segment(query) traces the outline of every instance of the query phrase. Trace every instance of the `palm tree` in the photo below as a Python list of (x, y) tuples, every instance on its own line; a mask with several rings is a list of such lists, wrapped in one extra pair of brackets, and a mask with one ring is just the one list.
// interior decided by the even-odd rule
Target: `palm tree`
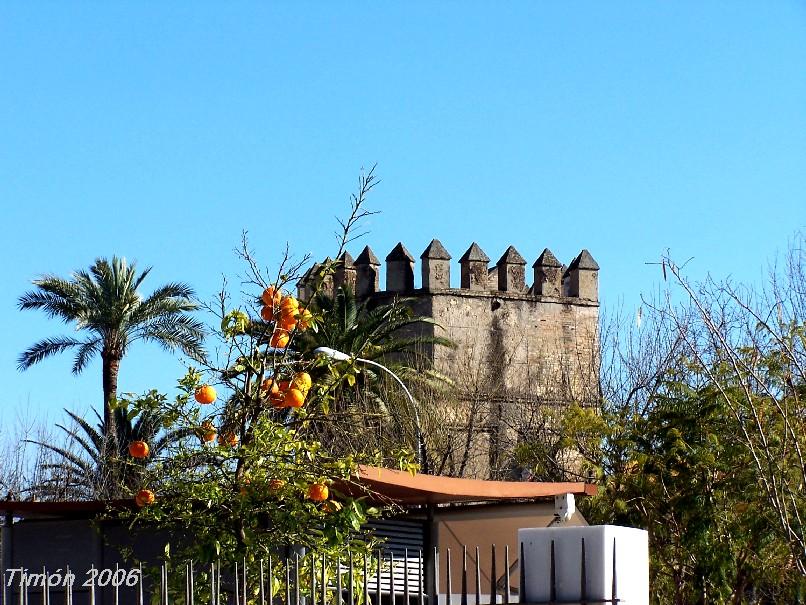
[(203, 358), (204, 325), (187, 313), (199, 308), (192, 300), (194, 292), (188, 285), (179, 282), (163, 285), (145, 298), (137, 291), (152, 268), (137, 273), (135, 262), (128, 265), (125, 259), (112, 256), (111, 261), (99, 257), (88, 270), (77, 270), (69, 279), (48, 275), (32, 282), (38, 288), (19, 297), (18, 305), (21, 310), (42, 309), (50, 318), (58, 318), (67, 323), (75, 323), (76, 330), (87, 335), (82, 339), (66, 336), (60, 336), (39, 340), (18, 357), (18, 368), (22, 371), (50, 356), (69, 350), (76, 350), (72, 371), (75, 375), (81, 373), (95, 355), (101, 354), (105, 427), (110, 428), (114, 423), (112, 403), (116, 397), (120, 362), (131, 344), (139, 340), (156, 343), (168, 351), (179, 350), (193, 358)]
[[(318, 347), (328, 347), (355, 357), (382, 363), (417, 392), (425, 393), (447, 390), (451, 383), (450, 379), (432, 368), (428, 349), (437, 346), (455, 347), (450, 339), (432, 334), (436, 322), (431, 318), (414, 314), (409, 299), (399, 299), (375, 306), (357, 300), (351, 288), (342, 285), (333, 296), (320, 293), (313, 298), (309, 308), (321, 317), (316, 331), (308, 330), (299, 335), (294, 347), (304, 355), (310, 355)], [(327, 443), (333, 453), (344, 454), (353, 451), (388, 451), (404, 442), (416, 443), (420, 428), (408, 399), (401, 398), (400, 387), (389, 382), (385, 374), (376, 372), (371, 366), (363, 366), (354, 386), (342, 383), (335, 391), (334, 414), (320, 422), (311, 422), (310, 429), (321, 443)]]
[(130, 496), (139, 487), (148, 460), (135, 460), (128, 454), (128, 445), (135, 440), (145, 441), (150, 447), (150, 459), (157, 457), (168, 447), (193, 433), (186, 429), (169, 431), (161, 434), (163, 419), (159, 412), (154, 410), (144, 410), (137, 417), (136, 423), (131, 421), (126, 409), (118, 408), (113, 411), (113, 426), (108, 426), (96, 411), (98, 426), (94, 427), (82, 417), (65, 409), (75, 425), (70, 428), (57, 424), (68, 436), (68, 445), (64, 447), (37, 441), (31, 442), (57, 455), (57, 460), (43, 465), (43, 470), (48, 473), (48, 478), (35, 487), (34, 491), (46, 499), (85, 498), (104, 500)]
[(399, 373), (408, 374), (412, 379), (424, 378), (420, 368), (416, 373), (412, 372), (412, 363), (428, 361), (423, 349), (438, 346), (455, 347), (454, 343), (448, 338), (423, 333), (422, 327), (429, 325), (436, 326), (436, 322), (430, 317), (414, 315), (408, 299), (401, 299), (371, 307), (357, 300), (351, 288), (342, 285), (332, 297), (322, 293), (316, 294), (309, 308), (322, 314), (322, 321), (317, 324), (317, 331), (308, 331), (302, 334), (301, 341), (296, 344), (303, 352), (324, 346), (358, 357), (382, 362)]

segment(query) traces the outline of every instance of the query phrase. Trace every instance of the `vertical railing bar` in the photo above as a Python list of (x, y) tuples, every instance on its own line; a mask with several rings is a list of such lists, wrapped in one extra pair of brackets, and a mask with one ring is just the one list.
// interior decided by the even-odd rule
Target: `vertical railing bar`
[(449, 547), (446, 550), (446, 605), (451, 605), (452, 597), (451, 558), (451, 551)]
[(381, 605), (381, 600), (382, 596), (381, 589), (382, 567), (383, 561), (383, 555), (380, 549), (377, 552), (376, 587), (376, 595), (377, 601), (376, 605)]
[(120, 600), (119, 599), (119, 588), (120, 584), (117, 580), (118, 575), (117, 573), (120, 568), (118, 563), (116, 561), (115, 568), (115, 575), (113, 576), (114, 592), (114, 605), (119, 605)]
[(524, 546), (523, 542), (520, 543), (519, 566), (519, 603), (526, 603), (525, 588), (525, 567)]
[(336, 592), (333, 600), (336, 605), (341, 605), (342, 599), (342, 582), (341, 561), (341, 557), (337, 555), (335, 564), (336, 580)]
[(409, 574), (409, 561), (408, 550), (407, 546), (404, 550), (404, 601), (405, 605), (410, 605)]
[(274, 581), (273, 572), (273, 564), (271, 554), (268, 557), (268, 599), (269, 605), (273, 605), (274, 601), (273, 585)]
[(510, 601), (511, 587), (510, 573), (511, 575), (510, 558), (510, 551), (509, 546), (507, 543), (505, 546), (505, 589), (504, 596), (504, 605), (509, 605)]
[(160, 601), (163, 605), (167, 605), (168, 599), (167, 595), (168, 591), (168, 586), (167, 588), (168, 579), (167, 564), (165, 561), (162, 566), (162, 575), (160, 588), (161, 592), (160, 597)]
[[(210, 605), (216, 605), (215, 602), (215, 563), (211, 562), (210, 565)], [(138, 605), (143, 605), (142, 603), (138, 603)]]
[(259, 601), (260, 605), (265, 605), (264, 579), (264, 560), (261, 558), (259, 561)]
[(491, 544), (491, 571), (490, 594), (490, 604), (495, 605), (497, 602), (497, 580), (496, 557), (496, 548), (495, 544)]
[(369, 590), (369, 569), (368, 556), (366, 553), (364, 556), (363, 576), (364, 594), (364, 605), (370, 605)]
[(555, 543), (553, 539), (550, 544), (550, 600), (552, 604), (556, 601), (556, 570), (555, 547)]
[[(65, 581), (66, 579), (65, 594), (65, 601), (66, 605), (72, 605), (73, 597), (73, 582), (70, 576), (71, 572), (69, 565), (66, 568), (66, 574)], [(140, 602), (138, 605), (142, 605)]]
[(327, 588), (326, 565), (326, 555), (323, 551), (321, 562), (321, 581), (322, 601), (322, 605), (326, 605), (327, 601)]
[(481, 581), (480, 558), (480, 551), (479, 546), (475, 546), (475, 559), (476, 563), (475, 568), (475, 580), (476, 578), (475, 589), (476, 605), (480, 605), (481, 597)]
[(422, 547), (418, 551), (417, 579), (418, 593), (418, 605), (424, 605), (424, 595), (426, 587), (425, 583), (424, 564), (424, 553)]
[(286, 577), (285, 588), (285, 604), (290, 605), (291, 603), (291, 562), (289, 558), (285, 557), (284, 561), (285, 565), (285, 573)]
[(195, 605), (195, 586), (194, 577), (193, 562), (191, 559), (190, 564), (190, 598), (189, 605)]
[(467, 547), (463, 543), (462, 550), (462, 571), (461, 590), (461, 594), (460, 601), (461, 605), (468, 605), (468, 597), (467, 574)]
[(349, 583), (348, 590), (348, 595), (349, 605), (353, 605), (355, 603), (354, 586), (354, 556), (352, 551), (350, 551), (348, 560), (349, 564), (348, 575), (349, 573), (348, 582)]
[(41, 605), (48, 605), (49, 587), (48, 574), (46, 569), (43, 565), (42, 577), (43, 576), (42, 592), (41, 597)]
[(429, 595), (429, 601), (428, 605), (438, 605), (438, 597), (439, 591), (438, 587), (439, 581), (439, 557), (438, 546), (433, 546), (433, 555), (432, 560), (433, 564), (430, 570), (429, 570), (432, 576), (431, 589), (432, 592)]
[(243, 568), (242, 575), (243, 573), (242, 592), (242, 605), (247, 605), (247, 573), (248, 575), (246, 556), (243, 559)]
[(341, 605), (342, 601), (342, 582), (341, 557), (337, 555), (335, 564), (336, 576), (336, 592), (334, 601), (336, 605)]
[(617, 603), (619, 600), (617, 596), (617, 583), (616, 560), (616, 539), (614, 536), (613, 543), (613, 557), (612, 568), (612, 578), (611, 599), (613, 603)]
[(239, 566), (237, 560), (235, 563), (235, 605), (240, 605), (240, 571)]
[[(143, 593), (143, 584), (142, 561), (138, 565), (138, 570), (137, 597), (136, 601), (137, 605), (143, 605), (144, 596)], [(68, 605), (72, 605), (72, 592), (71, 597)]]
[[(95, 575), (91, 572), (95, 569), (93, 563), (90, 569), (91, 578), (90, 582), (90, 586), (89, 605), (95, 605)], [(27, 602), (27, 597), (26, 600)]]
[[(70, 568), (68, 564), (66, 567), (64, 587), (65, 589), (64, 601), (64, 605), (71, 605), (72, 593), (72, 583), (70, 580)], [(3, 601), (2, 605), (7, 605), (5, 591), (5, 581), (3, 575)]]
[(220, 605), (221, 601), (221, 564), (219, 559), (216, 565), (216, 605)]
[(190, 578), (189, 569), (190, 565), (188, 561), (185, 564), (186, 569), (185, 578), (185, 604), (189, 603), (190, 597)]
[(299, 566), (300, 560), (299, 553), (295, 551), (294, 566), (294, 605), (300, 605), (301, 601), (300, 596), (300, 585)]
[(391, 549), (389, 552), (389, 564), (390, 604), (395, 605), (396, 597), (395, 568), (394, 570), (394, 554)]
[(586, 553), (585, 540), (583, 536), (581, 539), (581, 551), (580, 590), (582, 605), (587, 605), (587, 581), (586, 558)]
[(309, 605), (317, 605), (316, 600), (316, 557), (314, 553), (310, 551), (310, 601)]

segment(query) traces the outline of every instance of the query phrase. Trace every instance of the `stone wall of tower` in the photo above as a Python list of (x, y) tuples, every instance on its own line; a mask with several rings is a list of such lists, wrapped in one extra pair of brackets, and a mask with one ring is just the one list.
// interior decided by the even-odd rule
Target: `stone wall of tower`
[(483, 405), (485, 421), (471, 447), (489, 450), (487, 464), (477, 464), (468, 474), (476, 476), (502, 476), (496, 466), (511, 453), (524, 417), (534, 413), (535, 406), (567, 405), (572, 402), (591, 405), (598, 400), (598, 265), (585, 249), (565, 267), (545, 248), (532, 266), (535, 278), (527, 284), (525, 258), (511, 245), (494, 265), (489, 267), (489, 256), (474, 242), (459, 260), (460, 288), (450, 288), (451, 256), (438, 240), (433, 240), (421, 255), (422, 288), (413, 289), (414, 258), (400, 242), (386, 257), (386, 289), (379, 288), (378, 271), (381, 262), (368, 246), (354, 261), (355, 290), (373, 304), (404, 297), (412, 299), (415, 313), (433, 318), (437, 325), (420, 326), (432, 334), (448, 337), (458, 345), (454, 350), (442, 346), (425, 352), (438, 370), (455, 380), (461, 401), (456, 402), (455, 421), (458, 427), (469, 414), (470, 406)]

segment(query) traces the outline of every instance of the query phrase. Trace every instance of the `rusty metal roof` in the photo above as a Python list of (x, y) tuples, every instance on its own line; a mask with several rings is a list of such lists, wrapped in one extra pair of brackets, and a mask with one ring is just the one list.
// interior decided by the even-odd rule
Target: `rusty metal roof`
[[(491, 503), (545, 499), (566, 493), (582, 496), (596, 495), (597, 491), (596, 485), (580, 482), (520, 482), (465, 479), (406, 472), (370, 466), (360, 466), (358, 480), (351, 482), (340, 482), (334, 486), (340, 492), (353, 496), (366, 496), (367, 488), (380, 501), (393, 502), (401, 506), (410, 506), (467, 503)], [(0, 501), (0, 512), (28, 517), (88, 517), (114, 508), (131, 508), (134, 500), (117, 500), (113, 501)]]
[[(360, 469), (360, 484), (386, 498), (402, 506), (437, 504), (531, 500), (551, 498), (557, 495), (568, 493), (580, 496), (597, 494), (597, 485), (580, 482), (523, 482), (476, 480), (410, 473), (383, 468), (363, 466)], [(352, 493), (347, 485), (347, 493)]]

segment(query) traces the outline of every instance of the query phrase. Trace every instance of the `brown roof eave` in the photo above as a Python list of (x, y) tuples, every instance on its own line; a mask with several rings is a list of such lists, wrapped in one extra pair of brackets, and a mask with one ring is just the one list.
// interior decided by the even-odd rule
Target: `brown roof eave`
[[(359, 484), (380, 496), (380, 500), (390, 500), (402, 506), (408, 506), (482, 502), (523, 501), (552, 498), (558, 495), (569, 493), (579, 496), (596, 495), (597, 485), (580, 482), (525, 482), (491, 481), (466, 479), (410, 473), (377, 467), (361, 466)], [(351, 495), (359, 495), (360, 487), (347, 483), (338, 484), (337, 489)]]
[[(340, 482), (334, 487), (342, 493), (353, 496), (367, 496), (380, 502), (393, 502), (401, 506), (441, 505), (445, 504), (511, 502), (541, 500), (568, 493), (578, 496), (591, 496), (597, 493), (597, 485), (581, 482), (527, 482), (493, 481), (466, 479), (410, 473), (377, 467), (361, 466), (357, 480), (350, 482)], [(40, 502), (0, 501), (0, 513), (29, 517), (62, 517), (87, 518), (118, 509), (130, 509), (134, 507), (134, 501), (130, 499), (109, 501)]]

